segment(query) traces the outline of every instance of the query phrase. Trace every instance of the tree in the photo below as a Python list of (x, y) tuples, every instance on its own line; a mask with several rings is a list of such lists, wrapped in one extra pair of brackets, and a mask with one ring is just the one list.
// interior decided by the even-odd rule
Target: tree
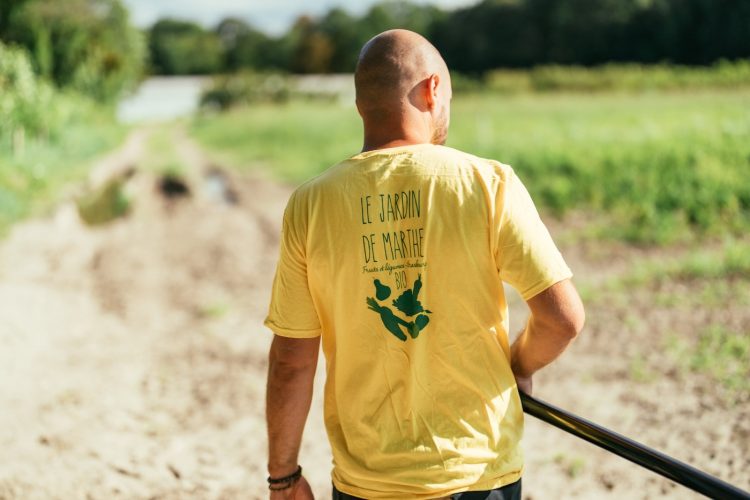
[(18, 13), (29, 0), (0, 0), (0, 41), (8, 41), (11, 27), (11, 22), (16, 14)]
[(330, 68), (332, 72), (344, 73), (353, 71), (355, 66), (360, 48), (361, 37), (357, 25), (357, 20), (340, 8), (334, 8), (327, 13), (321, 20), (318, 25), (318, 29), (330, 39), (333, 46), (333, 49), (330, 60)]
[(541, 39), (530, 15), (521, 2), (487, 0), (475, 6), (455, 11), (434, 25), (431, 31), (431, 37), (438, 48), (443, 54), (450, 67), (458, 71), (476, 73), (502, 66), (527, 66), (538, 60), (541, 54)]
[(290, 33), (294, 46), (293, 54), (290, 62), (292, 71), (299, 73), (329, 73), (331, 69), (331, 63), (334, 52), (334, 46), (329, 36), (318, 29), (314, 21), (306, 15), (297, 20)]
[(222, 43), (225, 56), (225, 66), (227, 70), (250, 69), (265, 69), (282, 68), (284, 64), (277, 60), (279, 56), (277, 46), (278, 42), (241, 20), (234, 18), (227, 18), (218, 25), (215, 31)]
[[(237, 18), (227, 18), (210, 34), (195, 24), (166, 20), (158, 22), (151, 31), (151, 54), (154, 71), (167, 74), (202, 73), (226, 69), (277, 69), (302, 73), (319, 72), (349, 72), (354, 69), (361, 46), (377, 33), (394, 28), (405, 28), (423, 34), (437, 46), (453, 70), (478, 74), (499, 67), (528, 67), (544, 64), (596, 65), (608, 62), (670, 62), (686, 64), (710, 64), (722, 58), (736, 59), (750, 57), (750, 0), (484, 0), (472, 6), (445, 12), (433, 6), (388, 0), (374, 5), (358, 18), (340, 8), (331, 9), (321, 18), (302, 17), (281, 37), (270, 37)], [(34, 45), (36, 64), (44, 73), (47, 61), (58, 60), (56, 39), (47, 38), (41, 30)], [(78, 42), (71, 36), (66, 43), (73, 46)], [(26, 0), (33, 3), (53, 0)]]
[(152, 73), (168, 75), (207, 74), (218, 72), (223, 69), (224, 51), (220, 38), (216, 33), (207, 31), (195, 23), (171, 19), (162, 19), (155, 23), (150, 30), (149, 43), (149, 50), (151, 58)]
[(145, 53), (142, 39), (138, 31), (130, 25), (128, 12), (119, 0), (69, 0), (63, 3), (52, 0), (29, 0), (11, 11), (11, 23), (5, 36), (11, 41), (26, 47), (32, 55), (34, 65), (37, 72), (63, 87), (68, 86), (103, 101), (113, 100), (137, 82), (141, 75)]

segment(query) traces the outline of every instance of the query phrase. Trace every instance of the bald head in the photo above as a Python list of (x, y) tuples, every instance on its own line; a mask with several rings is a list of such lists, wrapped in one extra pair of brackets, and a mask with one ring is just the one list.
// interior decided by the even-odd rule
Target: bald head
[[(439, 52), (427, 39), (416, 33), (406, 30), (396, 29), (384, 32), (369, 40), (362, 48), (355, 71), (355, 82), (357, 106), (367, 126), (367, 121), (385, 122), (403, 115), (412, 108), (421, 112), (430, 111), (447, 113), (446, 103), (441, 101), (449, 101), (451, 96), (449, 71)], [(441, 94), (432, 96), (440, 102), (434, 102), (428, 93), (440, 85)]]

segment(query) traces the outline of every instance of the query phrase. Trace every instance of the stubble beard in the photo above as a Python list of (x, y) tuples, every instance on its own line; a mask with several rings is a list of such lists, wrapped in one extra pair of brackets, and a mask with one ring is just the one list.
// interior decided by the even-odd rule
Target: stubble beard
[(442, 108), (440, 113), (435, 120), (433, 133), (430, 143), (437, 145), (443, 145), (446, 143), (448, 134), (448, 117), (446, 109)]

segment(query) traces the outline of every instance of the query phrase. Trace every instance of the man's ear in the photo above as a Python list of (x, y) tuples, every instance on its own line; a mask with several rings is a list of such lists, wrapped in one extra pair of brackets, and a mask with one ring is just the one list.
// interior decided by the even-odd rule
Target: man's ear
[(438, 104), (438, 89), (440, 82), (440, 77), (436, 74), (432, 74), (426, 81), (426, 101), (428, 106), (431, 110), (435, 108)]

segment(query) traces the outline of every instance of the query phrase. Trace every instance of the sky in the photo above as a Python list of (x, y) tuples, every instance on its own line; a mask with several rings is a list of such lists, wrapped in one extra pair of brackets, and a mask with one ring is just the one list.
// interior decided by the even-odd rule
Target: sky
[[(140, 27), (148, 27), (161, 17), (172, 17), (191, 20), (208, 27), (213, 27), (222, 19), (229, 16), (241, 17), (255, 27), (270, 34), (280, 34), (286, 31), (296, 18), (303, 14), (318, 16), (324, 14), (333, 7), (341, 7), (353, 14), (362, 14), (379, 0), (359, 0), (355, 1), (333, 0), (123, 0), (130, 10), (133, 22)], [(445, 9), (449, 9), (474, 4), (478, 0), (412, 0), (412, 3), (437, 5)]]

